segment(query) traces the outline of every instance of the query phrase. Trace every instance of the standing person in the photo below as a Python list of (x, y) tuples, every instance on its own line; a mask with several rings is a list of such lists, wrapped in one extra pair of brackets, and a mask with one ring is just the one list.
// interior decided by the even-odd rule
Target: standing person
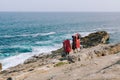
[(66, 39), (67, 40), (64, 40), (63, 44), (64, 52), (67, 54), (65, 55), (70, 55), (68, 54), (72, 51), (71, 50), (70, 40)]
[(66, 45), (65, 44), (65, 39), (63, 42), (63, 52), (61, 54), (62, 57), (66, 57), (66, 53), (65, 49)]
[(73, 35), (72, 38), (72, 47), (74, 54), (76, 51), (76, 36)]
[(76, 48), (79, 53), (80, 51), (80, 34), (78, 33), (74, 36), (76, 36)]

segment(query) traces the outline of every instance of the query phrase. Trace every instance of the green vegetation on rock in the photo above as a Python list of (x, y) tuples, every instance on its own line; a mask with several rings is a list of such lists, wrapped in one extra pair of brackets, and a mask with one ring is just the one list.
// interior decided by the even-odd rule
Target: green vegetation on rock
[(55, 64), (54, 67), (58, 67), (69, 63), (67, 62), (59, 62)]

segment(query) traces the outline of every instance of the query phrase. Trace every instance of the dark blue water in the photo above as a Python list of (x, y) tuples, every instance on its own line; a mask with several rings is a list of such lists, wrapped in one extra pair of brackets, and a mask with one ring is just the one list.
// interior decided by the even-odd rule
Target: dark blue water
[(9, 63), (10, 60), (16, 61), (16, 59), (19, 59), (19, 61), (26, 59), (26, 58), (31, 56), (32, 55), (44, 52), (48, 52), (59, 48), (62, 46), (62, 41), (65, 39), (71, 39), (71, 36), (75, 33), (77, 32), (84, 36), (92, 32), (104, 30), (109, 32), (110, 34), (110, 41), (111, 43), (115, 43), (120, 42), (120, 18), (120, 13), (27, 13), (7, 12), (0, 12), (0, 59), (1, 61), (4, 65), (7, 64), (7, 66), (14, 65)]

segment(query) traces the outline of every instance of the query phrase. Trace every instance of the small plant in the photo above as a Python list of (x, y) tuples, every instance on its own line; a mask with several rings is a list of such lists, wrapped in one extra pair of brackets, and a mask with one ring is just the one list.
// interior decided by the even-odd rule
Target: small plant
[(54, 67), (58, 67), (64, 65), (65, 64), (69, 64), (66, 62), (59, 62), (55, 64)]

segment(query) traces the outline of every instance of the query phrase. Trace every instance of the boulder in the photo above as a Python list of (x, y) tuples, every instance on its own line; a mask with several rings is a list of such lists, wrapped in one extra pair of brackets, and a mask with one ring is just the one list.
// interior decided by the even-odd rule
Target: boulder
[(8, 78), (6, 79), (8, 80), (14, 80), (10, 77)]
[(97, 31), (99, 32), (92, 33), (87, 36), (81, 38), (81, 46), (82, 44), (84, 48), (86, 48), (90, 47), (95, 46), (102, 43), (103, 44), (109, 43), (108, 42), (109, 38), (109, 34), (105, 31)]
[(116, 44), (100, 44), (96, 46), (89, 48), (85, 49), (87, 48), (82, 49), (81, 52), (73, 54), (68, 55), (70, 56), (67, 60), (71, 62), (74, 61), (74, 62), (79, 61), (84, 61), (89, 60), (94, 58), (108, 55), (115, 54), (119, 53), (120, 51), (120, 43)]

